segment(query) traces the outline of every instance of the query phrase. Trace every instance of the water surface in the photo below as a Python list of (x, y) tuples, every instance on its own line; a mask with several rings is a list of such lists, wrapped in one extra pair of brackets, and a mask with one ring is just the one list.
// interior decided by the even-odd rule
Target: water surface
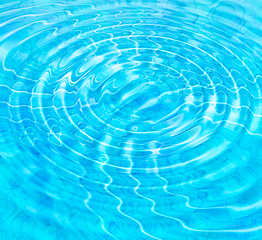
[(102, 0), (20, 1), (1, 0), (0, 5), (0, 239), (39, 240), (64, 240), (135, 239), (139, 240), (164, 239), (168, 240), (241, 239), (262, 239), (262, 75), (262, 1), (172, 0), (147, 1), (135, 0), (106, 1)]

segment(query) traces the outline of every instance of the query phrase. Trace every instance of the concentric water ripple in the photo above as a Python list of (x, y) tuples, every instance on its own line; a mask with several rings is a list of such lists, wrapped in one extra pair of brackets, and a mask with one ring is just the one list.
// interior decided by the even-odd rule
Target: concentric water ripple
[(262, 2), (238, 0), (232, 1), (210, 0), (122, 0), (116, 1), (92, 0), (20, 0), (0, 0), (0, 161), (0, 239), (46, 240), (154, 239), (179, 240), (226, 239), (262, 239), (262, 36)]

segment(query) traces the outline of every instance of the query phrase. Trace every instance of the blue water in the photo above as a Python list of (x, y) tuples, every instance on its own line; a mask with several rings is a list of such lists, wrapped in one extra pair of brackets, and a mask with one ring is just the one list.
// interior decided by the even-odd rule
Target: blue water
[(262, 0), (236, 0), (232, 1), (210, 0), (125, 0), (113, 1), (95, 0), (0, 0), (0, 240), (101, 240), (105, 239), (136, 240), (161, 239), (165, 240), (262, 239)]

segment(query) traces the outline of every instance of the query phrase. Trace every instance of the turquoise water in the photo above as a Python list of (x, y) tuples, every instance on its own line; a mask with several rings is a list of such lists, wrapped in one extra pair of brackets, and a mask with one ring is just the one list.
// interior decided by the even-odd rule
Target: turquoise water
[(242, 239), (262, 239), (262, 23), (262, 0), (219, 1), (215, 0), (121, 0), (117, 1), (65, 0), (30, 0), (26, 1), (0, 0), (0, 239), (39, 240), (72, 240), (135, 239), (140, 240), (163, 239), (167, 240)]

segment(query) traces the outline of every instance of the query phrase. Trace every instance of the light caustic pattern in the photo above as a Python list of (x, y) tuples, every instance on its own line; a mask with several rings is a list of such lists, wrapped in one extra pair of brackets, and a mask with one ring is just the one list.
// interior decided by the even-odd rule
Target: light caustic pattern
[(131, 0), (109, 1), (19, 1), (1, 0), (0, 5), (0, 239), (42, 240), (151, 239), (183, 240), (222, 239), (262, 239), (262, 93), (262, 41), (261, 36), (262, 14), (260, 1), (173, 0), (169, 1), (135, 1)]

